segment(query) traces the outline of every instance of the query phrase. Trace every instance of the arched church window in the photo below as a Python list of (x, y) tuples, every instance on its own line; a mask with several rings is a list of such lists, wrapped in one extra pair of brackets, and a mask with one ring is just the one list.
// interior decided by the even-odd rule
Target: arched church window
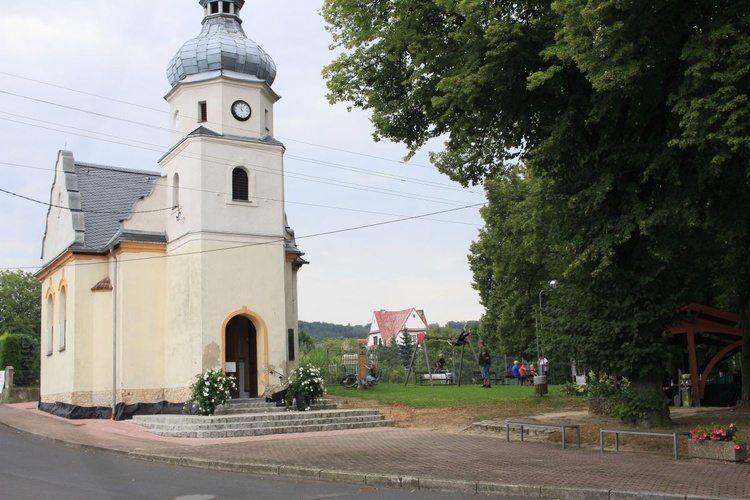
[(232, 200), (237, 201), (249, 201), (249, 183), (247, 171), (239, 167), (235, 167), (232, 173)]
[(62, 287), (60, 291), (59, 308), (59, 350), (61, 351), (65, 350), (66, 346), (67, 315), (66, 295), (67, 287)]
[(51, 293), (47, 298), (47, 305), (46, 309), (47, 317), (47, 355), (53, 355), (53, 327), (54, 319), (53, 298)]

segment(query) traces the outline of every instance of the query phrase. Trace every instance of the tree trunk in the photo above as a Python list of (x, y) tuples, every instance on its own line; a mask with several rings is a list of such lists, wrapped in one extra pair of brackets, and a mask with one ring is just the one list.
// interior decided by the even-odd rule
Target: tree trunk
[(644, 413), (634, 421), (635, 425), (643, 428), (666, 427), (671, 427), (673, 423), (670, 417), (669, 400), (664, 393), (663, 388), (663, 374), (656, 370), (642, 375), (631, 382), (632, 388), (638, 395), (639, 401), (644, 404)]

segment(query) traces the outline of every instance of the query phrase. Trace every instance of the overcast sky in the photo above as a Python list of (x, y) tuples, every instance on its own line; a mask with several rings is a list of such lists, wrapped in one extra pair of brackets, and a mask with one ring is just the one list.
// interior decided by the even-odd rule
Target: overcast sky
[[(286, 210), (300, 248), (310, 263), (299, 271), (299, 320), (352, 324), (368, 324), (374, 310), (423, 309), (430, 323), (477, 320), (482, 314), (466, 257), (482, 223), (476, 205), (485, 202), (482, 188), (463, 189), (430, 166), (426, 149), (406, 164), (401, 161), (406, 152), (403, 145), (373, 141), (371, 124), (361, 111), (348, 112), (344, 104), (330, 105), (325, 98), (326, 88), (320, 70), (334, 58), (328, 47), (331, 40), (318, 13), (321, 2), (312, 0), (247, 1), (241, 13), (245, 33), (265, 50), (277, 64), (277, 76), (272, 89), (283, 97), (275, 107), (275, 137), (285, 144)], [(167, 151), (169, 118), (167, 102), (162, 97), (170, 90), (165, 66), (183, 43), (199, 34), (204, 13), (197, 0), (161, 0), (155, 1), (27, 0), (3, 3), (0, 19), (0, 107), (0, 239), (0, 269), (38, 270), (55, 160), (60, 149), (71, 150), (78, 161), (158, 172), (157, 160)], [(443, 143), (436, 141), (428, 149), (439, 150)]]

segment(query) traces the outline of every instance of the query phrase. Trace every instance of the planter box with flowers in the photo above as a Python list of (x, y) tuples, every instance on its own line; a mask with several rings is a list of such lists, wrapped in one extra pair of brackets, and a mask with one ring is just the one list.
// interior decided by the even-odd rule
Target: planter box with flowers
[(232, 390), (236, 389), (235, 378), (231, 375), (227, 375), (219, 370), (212, 369), (208, 369), (205, 373), (196, 375), (195, 379), (191, 386), (191, 395), (189, 400), (185, 404), (184, 413), (192, 413), (196, 412), (202, 415), (207, 416), (213, 415), (217, 407), (223, 404), (231, 398), (230, 394)]
[(737, 434), (737, 427), (733, 424), (723, 426), (714, 424), (710, 426), (699, 426), (690, 431), (691, 439), (688, 443), (688, 453), (691, 457), (696, 458), (710, 459), (733, 462), (741, 462), (747, 460), (747, 447), (741, 440)]
[(313, 403), (327, 393), (323, 381), (320, 370), (313, 366), (308, 364), (299, 367), (293, 370), (291, 374), (290, 381), (285, 400), (287, 408), (291, 408), (294, 405), (298, 411), (302, 411), (309, 410)]

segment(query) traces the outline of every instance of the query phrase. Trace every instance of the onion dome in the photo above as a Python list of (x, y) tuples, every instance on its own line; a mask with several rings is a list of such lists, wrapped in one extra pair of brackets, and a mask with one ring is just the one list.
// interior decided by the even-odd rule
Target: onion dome
[(170, 61), (167, 70), (168, 79), (172, 87), (192, 75), (217, 71), (227, 71), (251, 76), (272, 85), (276, 75), (276, 66), (270, 56), (256, 43), (247, 37), (242, 29), (239, 14), (245, 0), (198, 0), (205, 11), (205, 16), (202, 22), (203, 27), (200, 35), (186, 42)]

